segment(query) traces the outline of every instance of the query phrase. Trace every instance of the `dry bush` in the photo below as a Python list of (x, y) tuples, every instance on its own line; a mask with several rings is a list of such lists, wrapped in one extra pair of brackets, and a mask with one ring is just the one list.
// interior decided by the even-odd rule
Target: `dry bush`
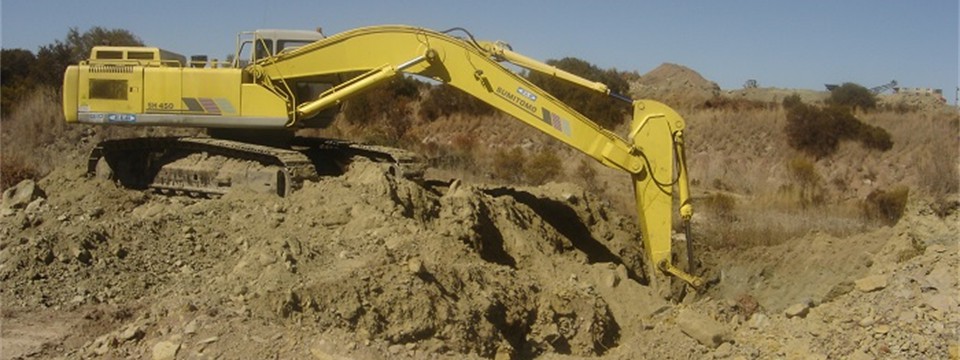
[(909, 195), (909, 188), (905, 186), (898, 186), (889, 190), (878, 189), (870, 193), (865, 200), (863, 204), (863, 208), (864, 216), (870, 220), (879, 221), (888, 225), (893, 225), (897, 223), (904, 213)]
[(787, 163), (788, 172), (798, 189), (799, 193), (799, 199), (801, 207), (805, 208), (812, 205), (815, 206), (823, 205), (825, 201), (825, 190), (822, 185), (822, 178), (817, 171), (814, 163), (805, 157), (795, 157)]
[[(837, 205), (825, 207), (802, 209), (796, 207), (795, 202), (783, 203), (781, 197), (771, 195), (740, 202), (730, 211), (735, 221), (710, 220), (695, 227), (703, 234), (699, 236), (709, 247), (740, 249), (761, 246), (772, 246), (815, 233), (820, 233), (840, 237), (844, 237), (863, 232), (868, 228), (860, 213), (860, 208), (855, 206)], [(706, 206), (702, 198), (698, 204)]]
[(578, 164), (574, 174), (588, 192), (597, 192), (602, 191), (602, 188), (598, 182), (597, 171), (591, 163), (592, 161), (585, 158), (582, 158)]
[[(688, 126), (685, 136), (686, 149), (691, 183), (702, 184), (707, 187), (712, 186), (718, 190), (729, 191), (740, 194), (759, 194), (777, 191), (780, 183), (771, 179), (786, 179), (783, 160), (793, 153), (784, 145), (786, 138), (782, 129), (785, 123), (785, 113), (779, 109), (765, 109), (742, 112), (726, 110), (711, 109), (695, 111), (685, 114)], [(761, 174), (757, 169), (764, 169)]]
[(2, 137), (4, 170), (25, 175), (30, 174), (34, 177), (41, 177), (47, 174), (63, 160), (63, 155), (77, 155), (78, 145), (84, 135), (83, 128), (68, 126), (64, 121), (58, 92), (52, 88), (40, 87), (32, 93), (23, 96), (23, 100), (11, 110), (11, 115), (4, 118), (2, 125)]
[(523, 169), (524, 178), (529, 184), (536, 185), (541, 185), (549, 181), (554, 180), (562, 173), (562, 163), (560, 158), (553, 152), (545, 149), (534, 155), (527, 160)]
[(493, 177), (515, 183), (519, 183), (523, 180), (524, 173), (523, 169), (526, 159), (522, 149), (518, 147), (514, 147), (507, 150), (499, 148), (493, 157), (492, 169)]
[(737, 220), (734, 210), (736, 205), (736, 201), (733, 196), (720, 192), (716, 192), (702, 199), (702, 205), (718, 219), (722, 221), (731, 222)]
[(893, 144), (890, 134), (882, 128), (866, 124), (856, 118), (849, 108), (837, 105), (830, 106), (822, 109), (801, 103), (788, 102), (784, 101), (787, 112), (787, 124), (785, 128), (789, 145), (793, 148), (804, 152), (819, 159), (835, 154), (841, 141), (848, 140), (858, 140), (864, 147), (884, 151), (891, 149)]
[(698, 108), (703, 109), (725, 110), (739, 112), (770, 109), (777, 108), (779, 104), (740, 98), (734, 98), (726, 96), (717, 96), (701, 104)]
[(145, 127), (70, 125), (64, 120), (60, 93), (53, 88), (41, 86), (30, 93), (24, 95), (22, 101), (14, 106), (9, 116), (4, 116), (0, 130), (0, 141), (2, 148), (3, 175), (13, 178), (15, 173), (37, 179), (45, 176), (55, 168), (70, 164), (83, 165), (90, 151), (97, 142), (104, 139), (152, 136), (196, 135), (202, 130), (161, 127)]
[(452, 86), (445, 84), (434, 86), (427, 92), (427, 96), (421, 101), (418, 113), (421, 119), (429, 122), (437, 119), (455, 114), (461, 114), (471, 116), (487, 116), (494, 113), (495, 109), (491, 106), (464, 92)]
[(26, 163), (20, 158), (9, 156), (4, 153), (0, 162), (0, 190), (6, 189), (17, 184), (21, 181), (27, 179), (38, 180), (40, 177), (35, 168)]

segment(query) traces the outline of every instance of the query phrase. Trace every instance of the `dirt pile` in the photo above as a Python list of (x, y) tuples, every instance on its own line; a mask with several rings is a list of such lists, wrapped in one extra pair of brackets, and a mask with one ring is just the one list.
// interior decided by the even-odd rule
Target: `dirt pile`
[[(513, 188), (434, 181), (419, 183), (408, 181), (380, 163), (354, 162), (345, 175), (309, 183), (288, 198), (237, 192), (218, 199), (168, 197), (117, 188), (114, 184), (85, 178), (80, 167), (62, 168), (20, 193), (31, 193), (1, 217), (0, 274), (3, 309), (3, 358), (356, 358), (719, 358), (947, 358), (956, 354), (960, 312), (958, 301), (958, 202), (944, 212), (915, 201), (899, 224), (843, 239), (817, 233), (777, 245), (729, 251), (703, 249), (700, 254), (711, 271), (711, 287), (702, 295), (689, 294), (679, 305), (662, 300), (643, 282), (643, 266), (633, 218), (610, 212), (608, 204), (572, 185), (552, 184), (536, 188)], [(710, 226), (710, 218), (699, 217), (696, 227)]]
[[(109, 183), (84, 179), (78, 169), (56, 172), (38, 184), (50, 194), (3, 218), (2, 295), (7, 322), (16, 328), (18, 313), (46, 309), (54, 313), (83, 313), (77, 325), (99, 336), (62, 352), (40, 346), (32, 350), (44, 356), (63, 355), (67, 357), (99, 355), (149, 357), (152, 351), (176, 349), (177, 357), (307, 357), (317, 335), (333, 331), (334, 342), (381, 350), (390, 354), (472, 356), (527, 356), (551, 352), (587, 356), (600, 355), (619, 344), (622, 328), (647, 311), (647, 306), (627, 308), (607, 300), (626, 294), (644, 304), (658, 304), (646, 288), (631, 280), (641, 269), (632, 220), (606, 212), (602, 202), (573, 186), (555, 185), (537, 189), (523, 189), (441, 184), (426, 187), (397, 176), (380, 164), (356, 162), (345, 176), (309, 184), (289, 198), (236, 193), (212, 200), (157, 196), (120, 189)], [(266, 329), (284, 328), (296, 345), (288, 348), (261, 333)], [(605, 289), (597, 290), (602, 279), (607, 279)], [(259, 335), (270, 347), (255, 341)]]
[(633, 98), (642, 99), (653, 99), (664, 102), (670, 105), (683, 107), (700, 105), (720, 95), (720, 88), (716, 83), (706, 79), (696, 71), (678, 64), (664, 63), (630, 83), (630, 93)]

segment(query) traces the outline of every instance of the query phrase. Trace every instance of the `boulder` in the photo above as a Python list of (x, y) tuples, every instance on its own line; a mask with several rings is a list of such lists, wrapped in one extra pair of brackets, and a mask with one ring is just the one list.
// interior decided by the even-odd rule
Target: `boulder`
[(2, 195), (2, 199), (3, 207), (7, 209), (18, 209), (26, 207), (29, 204), (36, 199), (45, 197), (45, 193), (37, 185), (35, 181), (27, 179), (22, 181), (16, 185), (4, 191)]

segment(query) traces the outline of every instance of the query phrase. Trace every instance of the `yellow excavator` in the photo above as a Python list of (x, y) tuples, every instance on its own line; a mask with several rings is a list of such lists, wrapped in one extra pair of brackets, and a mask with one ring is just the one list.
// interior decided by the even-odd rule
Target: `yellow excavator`
[[(63, 104), (66, 122), (98, 125), (191, 127), (207, 129), (207, 137), (153, 137), (110, 140), (98, 144), (89, 157), (89, 174), (118, 181), (124, 186), (199, 196), (217, 196), (240, 186), (283, 196), (297, 189), (303, 181), (334, 173), (344, 157), (361, 156), (392, 164), (410, 177), (423, 172), (417, 154), (397, 149), (332, 140), (314, 140), (308, 143), (292, 135), (296, 129), (327, 127), (342, 101), (399, 76), (413, 75), (448, 84), (582, 152), (606, 166), (629, 173), (634, 182), (636, 203), (645, 255), (657, 272), (671, 275), (699, 288), (704, 280), (672, 264), (671, 229), (674, 194), (676, 188), (680, 214), (687, 232), (688, 264), (693, 265), (689, 228), (692, 209), (684, 151), (684, 120), (670, 107), (653, 100), (635, 100), (612, 92), (605, 84), (591, 81), (514, 52), (507, 43), (479, 41), (461, 27), (440, 32), (411, 26), (373, 26), (348, 31), (327, 37), (318, 31), (261, 30), (239, 34), (235, 54), (229, 62), (208, 61), (202, 56), (186, 57), (154, 47), (93, 47), (89, 60), (68, 67), (64, 75)], [(505, 63), (540, 72), (629, 103), (634, 111), (627, 140), (605, 129), (503, 65)]]

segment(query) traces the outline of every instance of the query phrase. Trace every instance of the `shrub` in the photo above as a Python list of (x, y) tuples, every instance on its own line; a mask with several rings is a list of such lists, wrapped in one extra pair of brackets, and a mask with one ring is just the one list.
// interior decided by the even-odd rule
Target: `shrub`
[(364, 141), (386, 145), (397, 145), (412, 126), (414, 120), (412, 115), (411, 104), (419, 99), (422, 82), (407, 77), (399, 76), (387, 83), (364, 92), (349, 99), (344, 104), (343, 112), (346, 122), (364, 128), (367, 134)]
[(461, 114), (475, 116), (491, 115), (496, 111), (493, 107), (462, 91), (454, 87), (447, 84), (441, 84), (431, 88), (426, 97), (422, 102), (419, 113), (420, 117), (428, 121), (432, 121), (438, 118), (448, 116), (455, 114)]
[(798, 104), (788, 109), (785, 131), (788, 138), (788, 144), (793, 148), (804, 152), (817, 158), (825, 157), (835, 152), (839, 143), (839, 136), (832, 128), (831, 120), (822, 112), (813, 106), (802, 104)]
[(702, 205), (719, 219), (725, 221), (733, 221), (737, 219), (734, 213), (736, 202), (732, 196), (719, 192), (711, 194), (702, 200)]
[(875, 95), (868, 89), (860, 85), (853, 83), (845, 83), (840, 86), (832, 90), (826, 102), (829, 104), (856, 109), (867, 110), (876, 108), (877, 102)]
[(891, 190), (887, 191), (880, 189), (875, 190), (868, 195), (863, 204), (863, 212), (866, 218), (882, 222), (889, 225), (893, 225), (897, 223), (902, 216), (905, 210), (909, 193), (909, 188), (905, 186), (898, 186)]
[(562, 170), (562, 161), (553, 151), (543, 150), (530, 158), (525, 164), (523, 170), (524, 176), (527, 182), (533, 185), (541, 185), (551, 180), (556, 179)]
[(520, 183), (523, 179), (523, 167), (526, 159), (522, 149), (518, 147), (514, 147), (508, 150), (502, 149), (498, 149), (493, 158), (493, 177), (515, 183)]
[(581, 160), (576, 170), (577, 175), (582, 182), (585, 189), (591, 192), (598, 192), (601, 188), (597, 178), (597, 171), (591, 164), (592, 161), (587, 159), (581, 159)]
[(364, 92), (349, 99), (345, 102), (343, 111), (346, 121), (356, 125), (370, 125), (382, 120), (410, 116), (410, 111), (408, 107), (409, 103), (419, 99), (419, 81), (401, 76), (393, 79), (387, 83)]
[(35, 168), (19, 158), (7, 155), (5, 153), (0, 163), (0, 190), (6, 189), (17, 184), (21, 181), (27, 179), (31, 179), (36, 180), (40, 177), (38, 172)]
[(728, 110), (739, 112), (766, 109), (775, 107), (775, 103), (738, 98), (734, 98), (723, 96), (717, 96), (701, 104), (699, 108), (705, 109)]
[(782, 105), (785, 109), (789, 110), (798, 106), (803, 105), (802, 99), (800, 95), (795, 93), (783, 98)]
[(789, 161), (787, 165), (789, 173), (792, 179), (799, 188), (799, 196), (801, 206), (806, 207), (810, 205), (820, 205), (825, 201), (822, 183), (822, 178), (816, 170), (814, 163), (804, 157), (795, 157)]
[(788, 102), (785, 98), (784, 106), (787, 110), (787, 123), (785, 129), (788, 139), (788, 144), (793, 148), (804, 152), (819, 159), (833, 154), (837, 149), (841, 140), (858, 140), (865, 147), (882, 151), (891, 149), (893, 144), (890, 134), (884, 129), (863, 123), (853, 115), (849, 108), (837, 106), (832, 106), (822, 109), (792, 99)]

